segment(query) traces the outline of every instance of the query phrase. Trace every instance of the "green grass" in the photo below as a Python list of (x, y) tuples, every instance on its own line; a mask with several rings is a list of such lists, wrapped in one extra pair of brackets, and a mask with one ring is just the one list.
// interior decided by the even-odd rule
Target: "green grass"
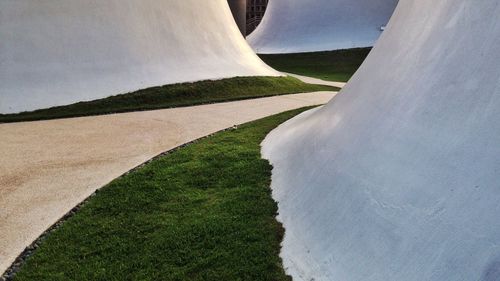
[(330, 81), (347, 82), (357, 70), (370, 52), (371, 48), (358, 48), (352, 49), (334, 51), (306, 53), (284, 54), (259, 55), (267, 64), (280, 71), (308, 76)]
[(84, 205), (82, 209), (46, 238), (18, 274), (15, 280), (20, 281), (112, 280), (219, 281), (287, 281), (291, 280), (284, 272), (279, 254), (283, 233), (282, 225), (276, 221), (277, 205), (272, 199), (270, 187), (271, 165), (260, 157), (260, 143), (269, 132), (279, 124), (305, 110), (299, 109), (252, 122), (235, 129), (219, 133), (158, 158), (145, 166), (112, 182), (101, 190)]
[(337, 91), (338, 89), (333, 87), (307, 84), (291, 77), (238, 77), (214, 81), (210, 80), (191, 83), (176, 84), (150, 88), (131, 93), (119, 95), (87, 102), (81, 102), (69, 105), (15, 114), (0, 114), (0, 123), (41, 120), (63, 118), (116, 113), (167, 108), (204, 104), (280, 95), (319, 91)]

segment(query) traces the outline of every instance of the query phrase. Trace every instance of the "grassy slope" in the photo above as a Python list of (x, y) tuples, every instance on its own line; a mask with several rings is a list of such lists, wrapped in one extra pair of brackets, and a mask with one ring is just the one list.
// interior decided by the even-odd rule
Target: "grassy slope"
[(0, 115), (0, 123), (7, 122), (29, 121), (73, 117), (105, 114), (186, 106), (202, 104), (238, 100), (277, 95), (319, 91), (337, 91), (338, 89), (333, 87), (307, 84), (290, 77), (239, 77), (213, 81), (209, 80), (191, 83), (176, 84), (150, 88), (131, 93), (119, 95), (97, 100), (69, 105), (16, 114)]
[(116, 180), (100, 191), (74, 216), (48, 237), (23, 268), (15, 280), (57, 281), (76, 280), (130, 280), (251, 281), (276, 281), (291, 280), (284, 273), (279, 255), (283, 231), (282, 227), (275, 219), (277, 207), (271, 196), (270, 184), (271, 166), (267, 161), (260, 158), (260, 142), (274, 127), (304, 110), (300, 109), (284, 113), (241, 126), (237, 129), (223, 132), (175, 151), (152, 162), (142, 168)]
[(356, 49), (340, 50), (336, 51), (320, 52), (307, 53), (285, 54), (259, 55), (265, 62), (274, 68), (281, 71), (319, 78), (325, 80), (331, 81), (346, 82), (350, 79), (362, 63), (372, 48), (358, 48)]

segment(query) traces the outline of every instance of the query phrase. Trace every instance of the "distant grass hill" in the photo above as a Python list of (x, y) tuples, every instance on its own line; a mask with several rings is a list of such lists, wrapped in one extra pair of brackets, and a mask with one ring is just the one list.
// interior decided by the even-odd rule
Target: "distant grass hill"
[(372, 48), (356, 48), (354, 49), (320, 52), (285, 54), (263, 54), (259, 55), (268, 65), (280, 71), (318, 78), (329, 81), (342, 82), (347, 82), (357, 70), (368, 55)]

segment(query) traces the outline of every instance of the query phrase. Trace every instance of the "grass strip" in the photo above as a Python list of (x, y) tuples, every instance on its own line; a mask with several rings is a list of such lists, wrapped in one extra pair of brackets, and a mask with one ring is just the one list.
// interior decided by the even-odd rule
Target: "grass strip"
[(332, 51), (304, 53), (282, 54), (273, 54), (259, 55), (263, 61), (272, 67), (280, 71), (318, 78), (329, 81), (340, 82), (347, 82), (357, 70), (370, 52), (372, 48), (357, 48), (351, 49)]
[(220, 80), (209, 80), (190, 83), (183, 83), (150, 88), (130, 93), (113, 96), (101, 99), (33, 111), (14, 114), (0, 114), (0, 123), (43, 120), (52, 119), (98, 115), (127, 112), (188, 106), (212, 103), (247, 99), (279, 95), (321, 91), (338, 91), (338, 88), (319, 85), (306, 84), (297, 79), (290, 77), (237, 77)]
[(304, 108), (265, 118), (203, 139), (158, 158), (144, 166), (114, 181), (90, 198), (84, 206), (57, 229), (49, 234), (15, 277), (19, 281), (113, 280), (218, 281), (291, 281), (290, 277), (285, 274), (279, 254), (283, 233), (282, 225), (276, 221), (277, 207), (271, 196), (270, 184), (272, 168), (268, 161), (261, 159), (260, 144), (269, 132), (283, 122), (308, 108)]

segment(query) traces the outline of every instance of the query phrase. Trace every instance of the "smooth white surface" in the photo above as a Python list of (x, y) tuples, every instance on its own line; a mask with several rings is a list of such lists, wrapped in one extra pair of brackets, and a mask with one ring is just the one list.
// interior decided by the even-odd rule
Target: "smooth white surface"
[(386, 25), (396, 6), (398, 0), (271, 0), (263, 20), (257, 29), (247, 39), (257, 53), (290, 53), (320, 51), (372, 46), (382, 33), (381, 27)]
[(140, 0), (0, 0), (0, 113), (10, 113), (72, 103), (79, 101), (96, 99), (149, 87), (180, 82), (241, 76), (268, 75), (280, 75), (267, 66), (255, 55), (238, 30), (226, 0)]
[(393, 19), (363, 66), (337, 97), (322, 109), (305, 113), (273, 131), (264, 142), (263, 153), (273, 162), (273, 194), (279, 202), (279, 213), (286, 229), (282, 255), (288, 272), (298, 281), (349, 281), (353, 280), (374, 281), (444, 281), (487, 281), (500, 280), (500, 20), (500, 2), (496, 0), (401, 0)]

